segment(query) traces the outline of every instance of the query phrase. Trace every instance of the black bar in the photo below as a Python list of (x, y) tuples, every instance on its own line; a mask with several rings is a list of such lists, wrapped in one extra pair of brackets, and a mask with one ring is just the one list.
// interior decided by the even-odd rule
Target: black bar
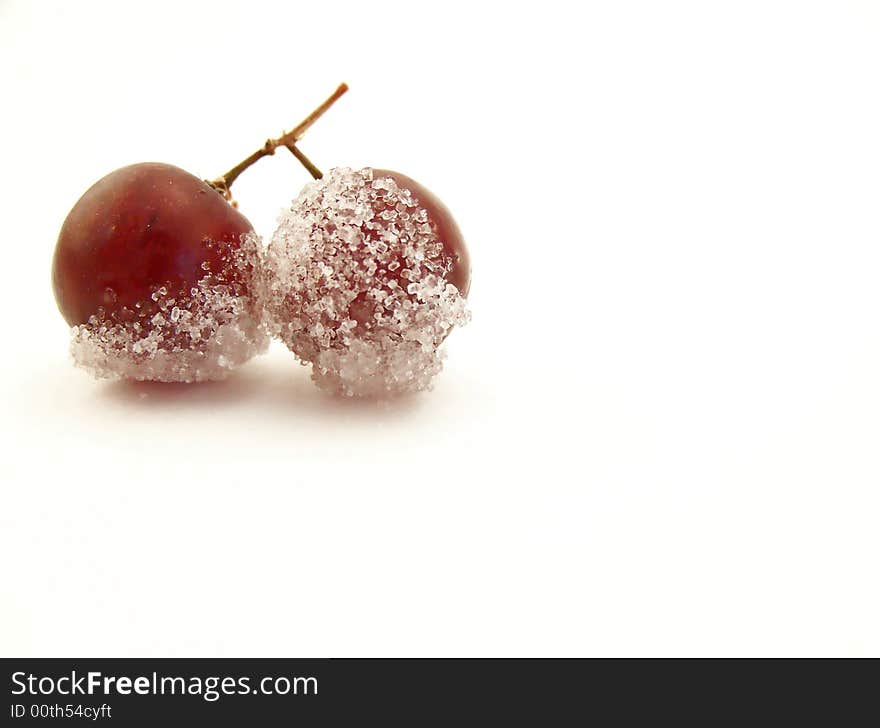
[(35, 724), (129, 726), (325, 726), (420, 726), (442, 721), (451, 726), (494, 725), (652, 725), (672, 721), (708, 725), (734, 720), (743, 725), (789, 725), (801, 719), (828, 725), (875, 725), (878, 711), (875, 698), (880, 672), (877, 661), (741, 660), (460, 660), (413, 659), (391, 660), (209, 659), (1, 659), (6, 698), (0, 723), (11, 726)]

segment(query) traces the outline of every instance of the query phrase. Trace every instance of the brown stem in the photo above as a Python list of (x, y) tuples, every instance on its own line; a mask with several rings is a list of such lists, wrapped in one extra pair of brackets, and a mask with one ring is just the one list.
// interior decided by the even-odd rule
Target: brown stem
[(323, 175), (321, 171), (313, 164), (299, 148), (296, 144), (289, 143), (285, 145), (289, 150), (300, 162), (304, 166), (314, 179), (321, 179)]
[(268, 139), (262, 147), (221, 176), (207, 183), (229, 200), (231, 196), (229, 189), (239, 175), (264, 156), (268, 156), (274, 154), (276, 148), (283, 145), (289, 148), (292, 152), (316, 179), (321, 177), (321, 172), (295, 147), (296, 143), (314, 122), (320, 118), (349, 88), (344, 82), (328, 98), (295, 127), (276, 139)]

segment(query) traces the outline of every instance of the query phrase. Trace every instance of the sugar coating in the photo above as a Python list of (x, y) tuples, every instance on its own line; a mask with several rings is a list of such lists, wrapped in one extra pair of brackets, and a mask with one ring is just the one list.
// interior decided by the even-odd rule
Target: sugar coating
[[(226, 263), (227, 271), (209, 271), (188, 291), (170, 291), (167, 285), (157, 286), (149, 301), (140, 302), (124, 316), (107, 316), (101, 310), (85, 324), (71, 327), (71, 353), (75, 363), (97, 378), (146, 380), (168, 382), (193, 382), (223, 379), (236, 367), (267, 349), (269, 340), (263, 324), (258, 299), (244, 290), (258, 290), (260, 253), (260, 239), (252, 233), (243, 238), (241, 246)], [(240, 281), (248, 281), (246, 288)]]
[(452, 266), (427, 212), (411, 192), (388, 177), (375, 177), (371, 169), (336, 168), (307, 186), (282, 216), (264, 257), (264, 292), (267, 326), (305, 363), (311, 364), (313, 380), (324, 390), (347, 396), (383, 396), (429, 389), (434, 376), (441, 371), (445, 354), (440, 345), (454, 326), (466, 324), (471, 317), (464, 296), (445, 278)]

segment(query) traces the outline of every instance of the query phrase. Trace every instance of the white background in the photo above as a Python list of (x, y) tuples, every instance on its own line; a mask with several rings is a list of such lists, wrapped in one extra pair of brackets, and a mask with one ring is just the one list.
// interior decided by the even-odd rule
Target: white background
[[(362, 3), (31, 3), (6, 1), (0, 7), (3, 238), (2, 481), (0, 488), (0, 652), (6, 656), (673, 655), (880, 655), (880, 284), (880, 9), (871, 2)], [(68, 332), (53, 301), (48, 270), (57, 231), (76, 198), (96, 179), (128, 162), (167, 161), (212, 178), (303, 116), (344, 79), (352, 89), (301, 143), (319, 167), (375, 165), (399, 170), (429, 185), (455, 212), (473, 256), (472, 325), (450, 336), (448, 366), (431, 393), (384, 405), (327, 399), (280, 345), (225, 383), (190, 386), (97, 383), (67, 361)], [(278, 153), (247, 172), (235, 187), (242, 208), (263, 235), (308, 178), (289, 155)]]

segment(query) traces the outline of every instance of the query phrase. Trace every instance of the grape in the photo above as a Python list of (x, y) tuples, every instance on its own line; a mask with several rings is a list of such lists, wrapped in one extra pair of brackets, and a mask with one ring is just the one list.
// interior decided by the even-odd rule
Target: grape
[(102, 178), (79, 199), (62, 226), (52, 264), (53, 286), (59, 309), (72, 328), (72, 350), (76, 362), (98, 376), (183, 381), (222, 378), (232, 368), (266, 346), (254, 297), (254, 282), (259, 260), (257, 244), (250, 222), (206, 183), (176, 166), (156, 163), (141, 163), (122, 168)]
[(326, 176), (307, 186), (282, 217), (266, 253), (266, 308), (270, 329), (304, 362), (312, 364), (314, 380), (324, 389), (349, 396), (373, 396), (427, 389), (442, 366), (441, 344), (453, 327), (469, 320), (465, 297), (470, 287), (470, 263), (460, 230), (444, 205), (425, 188), (401, 173), (369, 168), (357, 171), (343, 168), (331, 170)]

